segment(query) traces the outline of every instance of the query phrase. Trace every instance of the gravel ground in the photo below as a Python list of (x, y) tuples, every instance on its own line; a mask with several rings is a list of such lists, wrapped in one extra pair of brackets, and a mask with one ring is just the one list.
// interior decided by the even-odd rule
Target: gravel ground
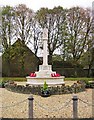
[[(49, 97), (45, 98), (41, 97), (42, 96), (33, 95), (34, 99), (34, 104), (33, 109), (34, 113), (33, 113), (34, 118), (66, 118), (71, 118), (73, 117), (72, 112), (72, 100), (73, 94), (66, 94), (64, 95), (53, 95)], [(0, 103), (0, 107), (3, 105), (4, 106), (8, 106), (2, 109), (0, 108), (0, 114), (0, 118), (28, 118), (28, 96), (29, 98), (30, 94), (24, 94), (16, 93), (9, 91), (4, 88), (0, 88), (0, 98), (1, 96)], [(78, 116), (82, 118), (88, 118), (92, 117), (92, 106), (86, 104), (79, 100), (78, 101)], [(92, 103), (92, 91), (93, 90), (89, 89), (85, 91), (77, 94), (78, 98), (79, 98), (89, 103)], [(21, 103), (14, 106), (12, 106), (16, 103), (19, 103), (20, 101)], [(71, 101), (68, 103), (66, 102)], [(24, 102), (22, 101), (25, 100)]]

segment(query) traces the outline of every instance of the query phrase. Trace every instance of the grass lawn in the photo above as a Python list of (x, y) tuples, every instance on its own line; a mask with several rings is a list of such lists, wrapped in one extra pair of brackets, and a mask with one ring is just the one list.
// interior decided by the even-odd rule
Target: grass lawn
[(14, 81), (20, 81), (18, 82), (26, 81), (26, 78), (24, 77), (2, 77), (1, 79), (0, 77), (0, 81), (9, 81), (7, 80)]
[[(11, 80), (21, 82), (23, 81), (26, 81), (26, 78), (24, 77), (2, 77), (1, 79), (0, 77), (0, 81), (5, 81), (10, 80), (13, 81)], [(90, 81), (94, 81), (94, 78), (91, 78), (83, 77), (81, 78), (65, 78), (65, 81), (74, 81), (81, 80)]]
[(91, 78), (83, 77), (81, 78), (65, 78), (65, 81), (74, 81), (81, 80), (90, 81), (94, 81), (94, 78)]

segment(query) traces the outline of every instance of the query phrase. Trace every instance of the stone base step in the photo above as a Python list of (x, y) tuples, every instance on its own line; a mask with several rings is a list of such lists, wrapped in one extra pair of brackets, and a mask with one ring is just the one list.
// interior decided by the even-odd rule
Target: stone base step
[(50, 85), (60, 85), (65, 84), (64, 80), (64, 76), (58, 77), (48, 77), (50, 78), (44, 77), (46, 78), (42, 77), (41, 78), (39, 77), (28, 77), (30, 76), (26, 77), (27, 79), (27, 84), (34, 85), (42, 85), (43, 87), (45, 80), (47, 84)]

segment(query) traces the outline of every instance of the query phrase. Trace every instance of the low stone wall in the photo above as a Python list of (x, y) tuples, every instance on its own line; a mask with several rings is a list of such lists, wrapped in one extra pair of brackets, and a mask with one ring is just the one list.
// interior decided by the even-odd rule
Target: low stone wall
[[(85, 84), (83, 83), (74, 83), (74, 84), (70, 86), (66, 85), (59, 86), (51, 87), (48, 88), (50, 92), (51, 95), (66, 94), (76, 93), (80, 92), (85, 91)], [(42, 87), (40, 86), (30, 86), (26, 85), (28, 86), (18, 85), (14, 83), (10, 84), (12, 83), (7, 83), (5, 86), (6, 89), (13, 92), (21, 93), (26, 94), (30, 94), (41, 95), (41, 93)]]

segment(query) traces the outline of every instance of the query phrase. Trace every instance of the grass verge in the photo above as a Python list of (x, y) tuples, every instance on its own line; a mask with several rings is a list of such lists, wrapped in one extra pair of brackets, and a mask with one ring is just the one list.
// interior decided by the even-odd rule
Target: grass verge
[(94, 78), (91, 78), (83, 77), (81, 78), (65, 78), (65, 81), (76, 81), (80, 80), (89, 81), (94, 81)]
[[(24, 77), (2, 77), (1, 79), (0, 77), (0, 82), (3, 81), (8, 81), (8, 80), (21, 82), (26, 81), (26, 78)], [(84, 77), (86, 78), (83, 77), (81, 78), (65, 78), (65, 81), (75, 81), (79, 80), (90, 81), (94, 81), (94, 78), (88, 78)]]
[(18, 81), (19, 82), (26, 81), (26, 78), (24, 77), (2, 77), (1, 79), (0, 77), (0, 81), (9, 81), (7, 80), (12, 81)]

